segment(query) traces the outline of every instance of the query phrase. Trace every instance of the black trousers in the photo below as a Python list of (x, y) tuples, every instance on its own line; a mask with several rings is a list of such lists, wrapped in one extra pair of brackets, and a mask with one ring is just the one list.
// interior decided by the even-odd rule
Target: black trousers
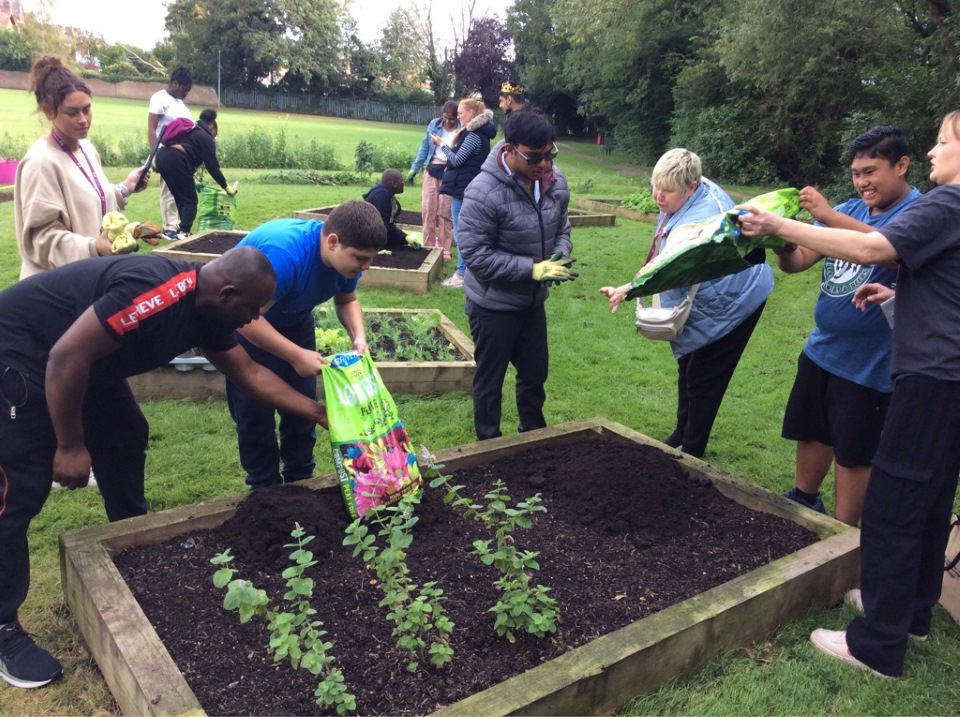
[(170, 191), (176, 204), (180, 219), (180, 231), (189, 234), (198, 211), (198, 197), (194, 175), (196, 168), (184, 153), (170, 147), (162, 147), (157, 153), (155, 163), (160, 174)]
[(960, 382), (937, 382), (908, 377), (897, 380), (866, 492), (861, 531), (861, 586), (865, 615), (852, 620), (847, 629), (847, 645), (854, 656), (874, 669), (889, 676), (899, 676), (903, 671), (908, 634), (927, 635), (930, 629), (933, 606), (939, 601), (943, 578), (944, 554), (949, 532), (949, 522), (960, 471)]
[(678, 398), (676, 430), (664, 441), (668, 446), (679, 447), (686, 453), (698, 457), (704, 454), (712, 428), (727, 388), (744, 350), (765, 307), (765, 301), (740, 324), (727, 334), (711, 343), (678, 359)]
[[(53, 458), (56, 448), (56, 439), (44, 395), (43, 378), (29, 378), (0, 364), (0, 624), (16, 619), (18, 609), (25, 599), (29, 588), (28, 529), (31, 521), (41, 510), (51, 491)], [(125, 379), (106, 382), (91, 381), (83, 409), (83, 424), (85, 439), (108, 518), (112, 521), (144, 514), (147, 510), (144, 489), (145, 454), (148, 438), (148, 425)]]
[(466, 309), (475, 346), (475, 359), (477, 366), (473, 384), (474, 418), (476, 434), (480, 441), (501, 436), (501, 411), (503, 383), (508, 366), (512, 363), (516, 370), (516, 402), (519, 418), (520, 432), (546, 427), (543, 411), (546, 396), (544, 386), (548, 376), (549, 360), (546, 317), (543, 305), (529, 309), (514, 311), (489, 311), (467, 300)]

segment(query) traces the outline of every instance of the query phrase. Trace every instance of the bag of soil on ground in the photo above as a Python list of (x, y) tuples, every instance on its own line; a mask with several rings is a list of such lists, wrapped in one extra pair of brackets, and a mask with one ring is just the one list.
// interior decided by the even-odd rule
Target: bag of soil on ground
[(201, 231), (209, 229), (226, 230), (233, 230), (235, 225), (236, 198), (229, 195), (223, 190), (218, 187), (209, 187), (199, 182), (197, 186), (198, 197), (197, 230)]
[[(747, 255), (762, 247), (774, 249), (782, 248), (785, 242), (774, 236), (746, 237), (741, 234), (737, 210), (728, 210), (707, 219), (677, 226), (672, 229), (665, 249), (638, 271), (628, 290), (627, 299), (653, 295), (667, 290), (684, 287), (736, 273), (750, 267)], [(785, 188), (750, 199), (747, 203), (790, 219), (799, 212), (799, 190), (792, 188)]]
[(334, 355), (322, 374), (334, 462), (342, 492), (351, 518), (365, 515), (370, 508), (382, 504), (392, 504), (400, 500), (403, 494), (420, 489), (422, 480), (415, 454), (394, 402), (369, 354), (360, 355), (354, 351)]

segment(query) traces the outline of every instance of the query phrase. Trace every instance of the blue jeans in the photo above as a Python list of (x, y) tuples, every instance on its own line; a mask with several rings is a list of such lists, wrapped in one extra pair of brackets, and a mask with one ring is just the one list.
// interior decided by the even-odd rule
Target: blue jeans
[(458, 255), (457, 262), (456, 273), (462, 277), (466, 273), (466, 269), (461, 250), (460, 252), (458, 230), (459, 216), (463, 202), (463, 198), (451, 197), (451, 212), (454, 234), (454, 239), (457, 246), (457, 251)]
[[(315, 424), (296, 415), (280, 411), (279, 432), (279, 447), (275, 425), (276, 410), (251, 396), (227, 379), (226, 390), (229, 410), (237, 426), (239, 455), (242, 466), (247, 474), (245, 481), (251, 489), (311, 478), (315, 467), (313, 455), (316, 438)], [(238, 335), (238, 339), (253, 360), (271, 370), (298, 392), (314, 400), (317, 394), (317, 380), (315, 376), (301, 378), (290, 364), (270, 353), (256, 347)], [(315, 327), (312, 314), (298, 325), (276, 330), (300, 347), (315, 350)], [(283, 464), (282, 476), (280, 466), (281, 460)]]

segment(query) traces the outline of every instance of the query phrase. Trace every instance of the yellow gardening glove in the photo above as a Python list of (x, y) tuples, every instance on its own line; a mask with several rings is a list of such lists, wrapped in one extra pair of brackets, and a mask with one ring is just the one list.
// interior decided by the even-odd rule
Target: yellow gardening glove
[(109, 212), (103, 217), (102, 224), (102, 228), (107, 231), (112, 247), (112, 254), (122, 254), (136, 252), (139, 248), (135, 238), (127, 230), (128, 222), (125, 216), (119, 212)]
[(423, 245), (423, 235), (419, 232), (412, 231), (406, 233), (406, 243), (410, 246), (415, 249), (420, 249)]
[(568, 268), (577, 260), (571, 257), (563, 258), (560, 253), (556, 253), (548, 259), (534, 264), (532, 272), (532, 278), (537, 281), (545, 283), (554, 282), (558, 283), (562, 281), (571, 281), (578, 277), (579, 273)]
[(238, 181), (232, 185), (228, 185), (224, 190), (228, 196), (235, 197), (238, 191)]

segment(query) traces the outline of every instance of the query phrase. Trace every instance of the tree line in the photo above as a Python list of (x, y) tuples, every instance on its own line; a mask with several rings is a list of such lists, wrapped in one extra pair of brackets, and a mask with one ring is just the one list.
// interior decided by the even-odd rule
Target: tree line
[[(671, 145), (697, 150), (714, 178), (745, 184), (811, 184), (847, 192), (845, 144), (874, 124), (902, 124), (913, 143), (917, 162), (935, 138), (938, 117), (959, 105), (960, 0), (697, 0), (514, 0), (505, 17), (473, 17), (476, 0), (466, 0), (458, 19), (451, 19), (454, 40), (449, 48), (431, 19), (434, 0), (412, 0), (390, 12), (375, 42), (363, 43), (347, 5), (337, 0), (176, 0), (168, 5), (167, 40), (146, 51), (127, 44), (111, 45), (94, 35), (75, 38), (105, 77), (162, 78), (176, 64), (190, 67), (197, 83), (382, 101), (429, 105), (478, 92), (493, 107), (502, 81), (521, 82), (529, 99), (551, 113), (562, 135), (591, 136), (598, 132), (643, 163), (651, 163)], [(18, 32), (0, 31), (0, 69), (27, 69), (31, 59), (65, 38), (41, 15)], [(923, 185), (921, 163), (910, 178)]]

